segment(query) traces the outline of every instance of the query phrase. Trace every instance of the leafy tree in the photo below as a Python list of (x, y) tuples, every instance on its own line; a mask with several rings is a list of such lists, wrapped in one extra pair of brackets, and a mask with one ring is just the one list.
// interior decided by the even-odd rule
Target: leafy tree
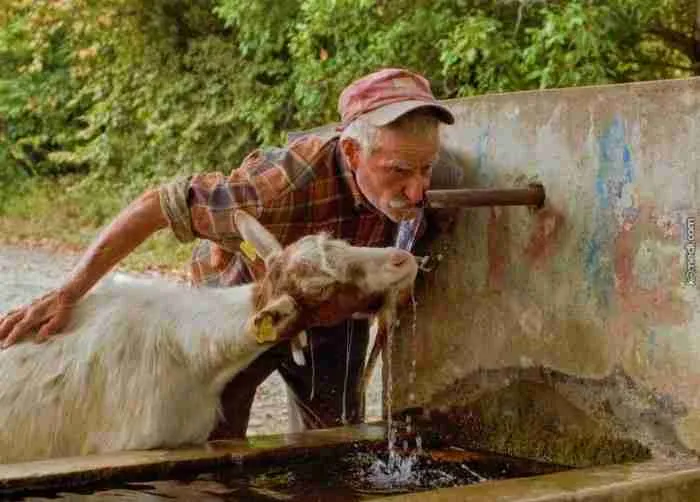
[(404, 66), (429, 77), (440, 99), (517, 90), (625, 82), (700, 74), (700, 1), (683, 0), (190, 0), (0, 0), (0, 192), (13, 193), (19, 180), (73, 174), (80, 181), (75, 190), (95, 200), (93, 211), (100, 219), (147, 186), (182, 173), (214, 169), (229, 171), (256, 145), (284, 143), (287, 132), (337, 120), (337, 97), (344, 86), (359, 76), (383, 66)]

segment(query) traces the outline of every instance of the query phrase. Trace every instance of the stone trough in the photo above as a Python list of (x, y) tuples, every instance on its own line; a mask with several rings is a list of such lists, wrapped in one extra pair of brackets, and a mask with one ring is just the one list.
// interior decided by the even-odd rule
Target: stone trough
[[(387, 430), (380, 424), (218, 443), (191, 450), (138, 452), (0, 466), (0, 486), (5, 496), (24, 501), (53, 497), (121, 497), (125, 500), (195, 499), (208, 500), (633, 501), (700, 501), (700, 300), (696, 278), (695, 236), (700, 182), (700, 78), (622, 85), (496, 95), (448, 102), (458, 122), (443, 131), (446, 159), (462, 166), (464, 187), (518, 187), (541, 182), (548, 192), (545, 207), (535, 210), (521, 207), (479, 208), (460, 211), (453, 234), (429, 236), (417, 254), (442, 258), (434, 270), (419, 276), (415, 333), (410, 311), (405, 313), (392, 345), (392, 361), (384, 360), (384, 381), (391, 370), (393, 409), (400, 424), (410, 426), (411, 449), (418, 433), (435, 460), (477, 468), (497, 465), (508, 479), (493, 475), (470, 485), (407, 493), (364, 489), (323, 491), (323, 480), (348, 453), (384, 445)], [(281, 484), (304, 478), (303, 465), (324, 465), (314, 492), (282, 491)]]

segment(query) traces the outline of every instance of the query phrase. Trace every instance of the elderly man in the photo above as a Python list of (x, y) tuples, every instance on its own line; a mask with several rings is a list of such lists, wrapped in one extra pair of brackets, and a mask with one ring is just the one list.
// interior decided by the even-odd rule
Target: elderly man
[[(424, 215), (420, 207), (440, 151), (439, 124), (455, 122), (451, 112), (434, 99), (428, 82), (421, 76), (402, 69), (385, 69), (356, 80), (340, 95), (341, 133), (326, 139), (310, 134), (293, 139), (286, 147), (253, 151), (229, 176), (217, 172), (190, 176), (147, 192), (122, 211), (94, 242), (63, 287), (0, 319), (0, 337), (6, 346), (38, 328), (40, 338), (52, 335), (66, 325), (73, 305), (115, 265), (155, 231), (169, 226), (181, 242), (201, 239), (191, 260), (191, 276), (193, 283), (215, 287), (227, 287), (252, 280), (253, 269), (238, 248), (241, 243), (232, 215), (237, 208), (251, 212), (285, 245), (307, 234), (326, 231), (355, 245), (376, 246), (396, 245), (410, 250), (424, 226)], [(289, 343), (280, 344), (267, 352), (229, 383), (222, 398), (224, 417), (212, 437), (216, 438), (244, 437), (256, 388), (276, 369), (287, 383), (292, 431), (360, 422), (364, 408), (360, 385), (370, 328), (366, 320), (352, 320), (335, 327), (311, 331), (304, 358), (313, 364), (298, 365), (294, 362)]]

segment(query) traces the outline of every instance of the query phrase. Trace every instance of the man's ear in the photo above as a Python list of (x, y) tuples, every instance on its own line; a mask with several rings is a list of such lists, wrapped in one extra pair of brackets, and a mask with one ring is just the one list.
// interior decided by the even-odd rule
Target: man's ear
[[(234, 214), (234, 220), (237, 228), (241, 236), (249, 243), (247, 251), (244, 249), (245, 253), (251, 252), (256, 254), (266, 262), (274, 255), (282, 251), (282, 247), (275, 237), (256, 220), (253, 216), (242, 210), (236, 210)], [(254, 249), (249, 249), (251, 245)]]
[(360, 161), (361, 149), (359, 144), (356, 140), (352, 138), (346, 137), (341, 140), (341, 148), (351, 170), (354, 171), (359, 167)]
[(298, 333), (291, 333), (290, 330), (298, 319), (299, 313), (297, 305), (293, 298), (287, 293), (268, 302), (261, 310), (254, 314), (249, 323), (249, 329), (254, 335), (259, 343), (264, 343), (275, 342), (292, 337)]

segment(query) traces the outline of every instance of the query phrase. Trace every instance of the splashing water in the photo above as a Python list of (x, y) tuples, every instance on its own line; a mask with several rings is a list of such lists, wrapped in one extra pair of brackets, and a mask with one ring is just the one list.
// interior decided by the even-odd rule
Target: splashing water
[(474, 472), (465, 464), (448, 465), (438, 462), (434, 462), (416, 450), (409, 452), (407, 448), (402, 454), (379, 454), (357, 453), (346, 459), (347, 464), (350, 464), (346, 472), (355, 486), (359, 486), (362, 491), (369, 492), (392, 492), (397, 493), (453, 486), (463, 483), (465, 479), (471, 483), (483, 481), (485, 478)]
[[(390, 322), (388, 327), (386, 348), (387, 354), (387, 390), (386, 394), (387, 410), (387, 435), (389, 456), (386, 463), (378, 459), (373, 467), (374, 473), (380, 473), (384, 476), (394, 477), (396, 483), (403, 484), (409, 480), (418, 455), (422, 454), (422, 440), (420, 435), (416, 435), (416, 453), (407, 454), (408, 450), (408, 442), (404, 441), (403, 453), (396, 450), (396, 434), (392, 414), (392, 392), (393, 388), (392, 369), (392, 352), (394, 331), (400, 324), (399, 319), (394, 322)], [(413, 313), (412, 326), (412, 340), (413, 358), (409, 378), (410, 386), (414, 384), (415, 380), (417, 325), (417, 302), (412, 291), (411, 300)], [(407, 432), (411, 433), (411, 424), (410, 417), (407, 417)], [(415, 395), (412, 391), (408, 397), (413, 404), (415, 400)]]
[[(409, 453), (408, 443), (404, 441), (403, 450), (399, 451), (396, 445), (397, 433), (393, 418), (393, 374), (392, 361), (393, 339), (396, 327), (400, 326), (400, 321), (396, 318), (395, 297), (389, 303), (393, 307), (381, 312), (380, 317), (386, 330), (386, 340), (384, 348), (386, 352), (387, 376), (385, 398), (387, 428), (388, 458), (384, 460), (380, 458), (375, 458), (369, 469), (368, 481), (376, 487), (409, 485), (418, 483), (416, 466), (419, 456), (423, 454), (421, 435), (416, 436), (416, 449)], [(411, 296), (412, 316), (411, 335), (411, 341), (413, 356), (409, 376), (409, 383), (411, 387), (415, 384), (416, 374), (417, 334), (417, 302), (413, 290)], [(411, 417), (408, 416), (406, 430), (411, 434)], [(408, 398), (412, 404), (415, 400), (415, 393), (411, 391)], [(427, 258), (423, 258), (420, 262), (420, 268), (424, 269)]]
[(388, 459), (385, 463), (382, 459), (376, 459), (372, 465), (367, 475), (367, 479), (374, 487), (386, 489), (404, 486), (418, 483), (417, 475), (414, 467), (417, 463), (418, 457), (416, 453), (412, 453), (408, 455), (400, 455), (395, 451), (390, 450)]

